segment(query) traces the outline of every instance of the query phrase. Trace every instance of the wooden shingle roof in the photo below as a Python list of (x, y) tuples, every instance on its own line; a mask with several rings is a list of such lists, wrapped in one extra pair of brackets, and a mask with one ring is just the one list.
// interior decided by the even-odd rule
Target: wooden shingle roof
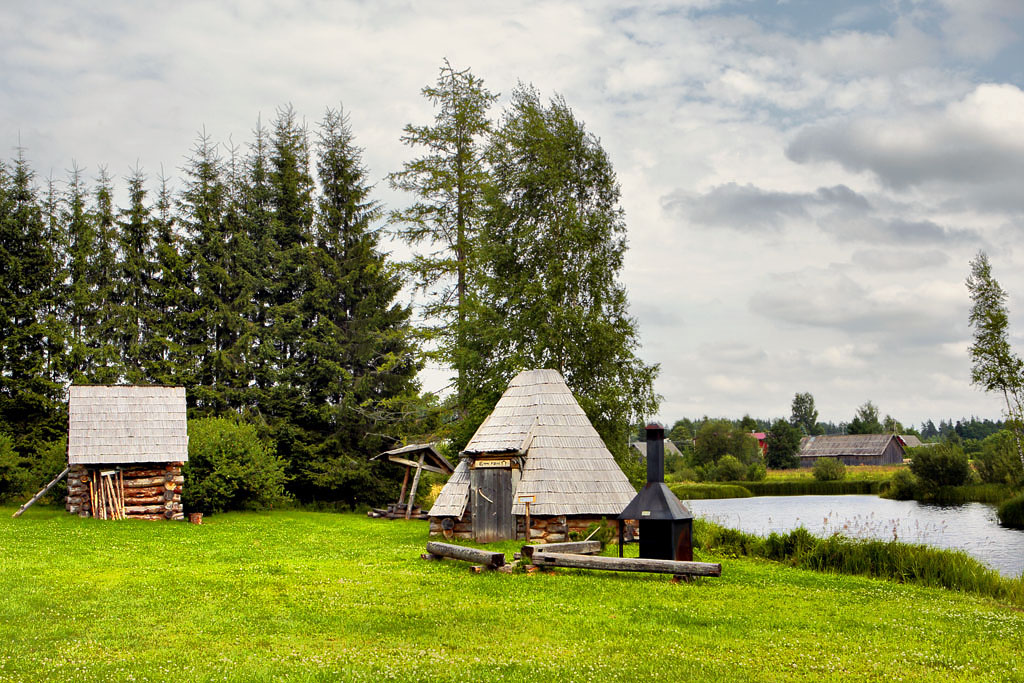
[(456, 467), (453, 473), (437, 497), (430, 511), (430, 516), (443, 517), (451, 517), (462, 518), (468, 502), (470, 483), (470, 473), (467, 459), (463, 458)]
[(872, 434), (868, 435), (834, 435), (806, 436), (801, 439), (799, 457), (875, 456), (884, 453), (890, 442), (897, 437), (892, 434)]
[(188, 446), (185, 391), (182, 387), (110, 386), (72, 386), (70, 390), (69, 407), (68, 464), (110, 464), (188, 461)]
[[(487, 454), (509, 454), (525, 456), (521, 478), (516, 491), (512, 509), (514, 515), (525, 515), (525, 500), (531, 500), (531, 515), (618, 515), (636, 494), (559, 373), (554, 370), (523, 371), (514, 378), (490, 415), (486, 418), (462, 453), (470, 457)], [(464, 508), (469, 492), (469, 473), (467, 467), (464, 484), (454, 475), (431, 510), (431, 516), (444, 516), (441, 510)]]

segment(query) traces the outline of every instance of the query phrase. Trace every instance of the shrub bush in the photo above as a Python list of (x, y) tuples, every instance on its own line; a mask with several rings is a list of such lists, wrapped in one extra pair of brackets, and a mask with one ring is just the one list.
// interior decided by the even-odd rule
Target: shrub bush
[(743, 480), (748, 468), (738, 459), (731, 455), (723, 455), (713, 467), (711, 479), (715, 481), (739, 481)]
[(917, 489), (917, 479), (910, 470), (903, 469), (896, 472), (890, 481), (889, 487), (886, 493), (885, 497), (897, 500), (911, 500), (915, 498)]
[(760, 463), (753, 463), (748, 467), (745, 481), (756, 482), (764, 481), (767, 475), (767, 470), (764, 464)]
[(182, 496), (187, 510), (211, 513), (234, 509), (266, 509), (287, 500), (283, 485), (287, 480), (284, 460), (276, 456), (273, 446), (260, 440), (253, 425), (225, 418), (206, 418), (188, 421), (189, 459), (184, 468), (185, 483)]
[(841, 481), (845, 476), (845, 466), (842, 462), (835, 458), (826, 458), (822, 457), (817, 459), (813, 467), (812, 473), (816, 480), (821, 481)]
[(971, 471), (966, 454), (959, 445), (946, 443), (935, 446), (913, 448), (910, 470), (917, 477), (919, 484), (927, 488), (933, 488), (945, 486), (959, 486), (969, 483), (971, 478)]
[(1024, 493), (1019, 495), (1004, 502), (998, 509), (998, 514), (1001, 524), (1013, 528), (1024, 529)]
[(710, 499), (742, 498), (753, 497), (751, 491), (740, 485), (697, 483), (673, 483), (669, 488), (678, 498), (691, 500)]
[(0, 501), (6, 501), (21, 496), (28, 487), (28, 471), (23, 460), (14, 448), (13, 439), (4, 432), (0, 432)]

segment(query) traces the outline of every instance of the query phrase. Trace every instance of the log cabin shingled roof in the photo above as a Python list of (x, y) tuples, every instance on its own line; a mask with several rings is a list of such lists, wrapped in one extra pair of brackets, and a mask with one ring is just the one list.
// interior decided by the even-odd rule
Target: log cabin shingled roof
[(885, 451), (889, 443), (896, 437), (892, 434), (868, 434), (866, 435), (834, 435), (806, 436), (801, 439), (799, 457), (875, 456), (880, 455)]
[[(637, 493), (632, 487), (559, 373), (554, 370), (523, 371), (513, 379), (489, 416), (485, 419), (463, 451), (464, 456), (499, 454), (524, 456), (522, 475), (515, 493), (512, 511), (514, 515), (525, 515), (524, 499), (532, 498), (531, 515), (618, 515)], [(456, 510), (459, 517), (464, 511), (469, 492), (469, 471), (465, 456), (430, 512), (431, 516), (447, 516)]]
[(185, 391), (182, 387), (132, 386), (71, 386), (69, 401), (68, 464), (111, 464), (165, 462), (185, 462), (188, 458), (188, 445)]

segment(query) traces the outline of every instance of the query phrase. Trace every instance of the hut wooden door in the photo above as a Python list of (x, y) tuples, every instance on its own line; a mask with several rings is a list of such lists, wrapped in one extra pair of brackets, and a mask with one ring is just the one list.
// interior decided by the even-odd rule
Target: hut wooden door
[(512, 514), (513, 490), (512, 468), (508, 466), (504, 467), (482, 466), (478, 464), (471, 471), (471, 483), (470, 492), (474, 535), (477, 541), (485, 543), (515, 538), (515, 519)]

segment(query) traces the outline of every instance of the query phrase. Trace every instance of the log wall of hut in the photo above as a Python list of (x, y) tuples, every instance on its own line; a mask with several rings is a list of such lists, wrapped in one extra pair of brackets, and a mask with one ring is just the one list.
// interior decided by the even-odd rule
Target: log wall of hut
[(460, 539), (473, 540), (474, 538), (471, 512), (468, 509), (463, 515), (461, 519), (453, 517), (430, 517), (429, 535), (436, 536), (444, 535), (444, 526), (446, 522), (452, 525), (452, 533), (450, 537)]
[(182, 462), (162, 462), (115, 465), (89, 465), (77, 464), (70, 467), (68, 475), (68, 495), (66, 505), (68, 512), (84, 517), (94, 516), (90, 482), (95, 482), (102, 472), (120, 470), (119, 481), (123, 480), (124, 500), (124, 511), (127, 519), (164, 520), (184, 520), (181, 496), (184, 479), (182, 473)]

